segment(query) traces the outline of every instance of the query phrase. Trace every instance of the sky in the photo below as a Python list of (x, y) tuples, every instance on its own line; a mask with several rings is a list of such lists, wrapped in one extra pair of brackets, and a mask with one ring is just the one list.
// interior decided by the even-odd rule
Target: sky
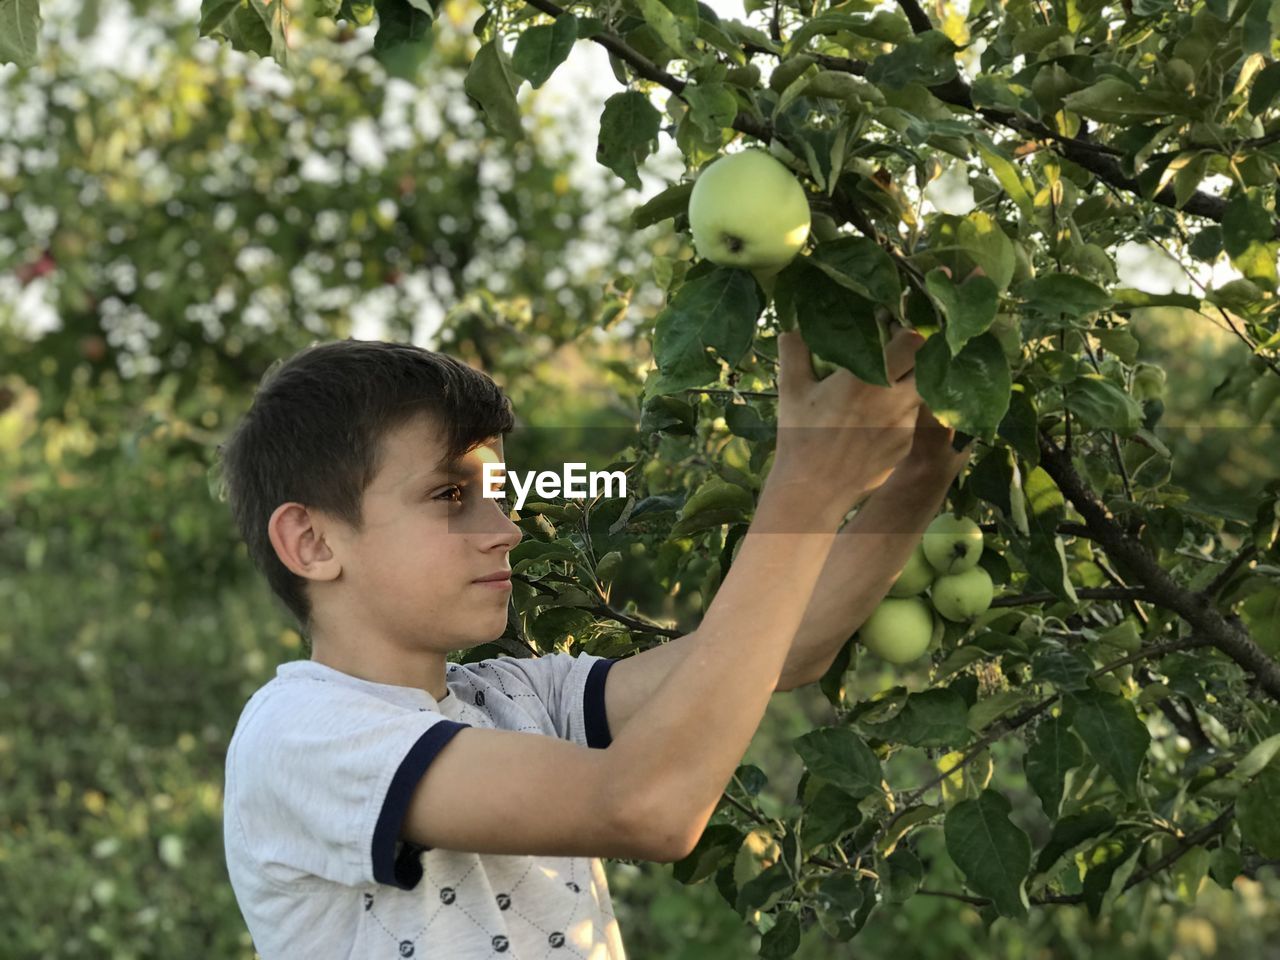
[[(567, 60), (538, 91), (523, 82), (516, 99), (530, 113), (555, 118), (574, 158), (569, 171), (572, 182), (587, 192), (618, 189), (617, 176), (594, 159), (603, 101), (621, 89), (602, 46), (590, 40), (576, 42)], [(76, 8), (75, 0), (41, 0), (48, 19), (42, 43), (58, 43), (88, 66), (113, 68), (132, 75), (149, 69), (147, 30), (132, 20), (125, 0), (103, 0), (103, 19), (97, 32), (84, 43), (68, 31), (59, 36), (53, 26)], [(1222, 258), (1212, 271), (1194, 260), (1181, 264), (1152, 245), (1129, 242), (1115, 250), (1120, 286), (1133, 286), (1153, 293), (1194, 292), (1188, 270), (1201, 282), (1219, 284), (1239, 276)], [(420, 131), (433, 125), (431, 102), (419, 97), (411, 84), (389, 80), (392, 107), (379, 123), (372, 118), (352, 131), (352, 152), (359, 162), (377, 165), (383, 152), (382, 136), (394, 139), (396, 122), (413, 122)], [(640, 168), (642, 189), (625, 191), (636, 207), (681, 176), (685, 165), (673, 139), (662, 133), (659, 148)], [(963, 215), (974, 202), (963, 165), (954, 160), (926, 189), (922, 211), (942, 210)], [(56, 312), (45, 301), (45, 282), (39, 279), (21, 290), (12, 276), (0, 278), (0, 296), (19, 301), (18, 313), (32, 336), (58, 323)], [(377, 290), (352, 303), (353, 338), (379, 338), (394, 301), (388, 291)], [(419, 294), (420, 313), (415, 322), (415, 342), (428, 343), (443, 318), (444, 309), (430, 296), (426, 277), (409, 277), (408, 291)], [(748, 17), (740, 0), (704, 0), (719, 15), (766, 28), (762, 12)], [(273, 60), (248, 57), (256, 82), (287, 85), (288, 79)], [(593, 263), (609, 255), (584, 236), (576, 262)], [(456, 28), (468, 32), (482, 9), (479, 4), (457, 4), (455, 10), (464, 11)], [(202, 0), (175, 0), (175, 8), (197, 24)], [(323, 180), (323, 163), (310, 168), (309, 175)], [(1207, 192), (1219, 193), (1225, 180), (1203, 186)], [(464, 111), (472, 109), (460, 98), (448, 108)], [(374, 25), (358, 31), (370, 43)], [(266, 305), (258, 303), (249, 308), (258, 314), (266, 311)], [(500, 209), (481, 214), (502, 217)]]

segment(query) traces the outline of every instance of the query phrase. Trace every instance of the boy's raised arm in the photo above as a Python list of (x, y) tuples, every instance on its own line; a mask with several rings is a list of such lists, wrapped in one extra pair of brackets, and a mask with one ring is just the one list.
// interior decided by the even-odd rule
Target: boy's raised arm
[(659, 848), (687, 852), (696, 842), (752, 740), (777, 685), (790, 648), (841, 521), (853, 503), (884, 480), (910, 448), (919, 399), (911, 372), (915, 352), (924, 341), (914, 334), (901, 333), (885, 348), (890, 387), (870, 386), (843, 370), (815, 382), (800, 333), (783, 333), (780, 338), (779, 433), (775, 461), (748, 532), (730, 570), (696, 631), (700, 641), (679, 670), (674, 670), (607, 749), (613, 770), (614, 808), (632, 812), (635, 830), (659, 833)]

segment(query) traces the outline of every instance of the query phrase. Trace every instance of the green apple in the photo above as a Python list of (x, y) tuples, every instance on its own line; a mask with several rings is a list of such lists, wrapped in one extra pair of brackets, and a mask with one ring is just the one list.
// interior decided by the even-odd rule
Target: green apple
[(992, 579), (985, 569), (980, 566), (976, 566), (963, 572), (940, 576), (933, 582), (930, 593), (934, 608), (946, 619), (957, 622), (967, 620), (987, 610), (992, 602), (994, 591)]
[(1166, 373), (1164, 369), (1156, 365), (1143, 362), (1139, 362), (1134, 366), (1132, 394), (1134, 398), (1140, 402), (1155, 398), (1163, 398), (1166, 384)]
[(788, 168), (764, 149), (750, 148), (718, 158), (699, 173), (689, 198), (688, 219), (697, 254), (721, 266), (741, 268), (756, 272), (757, 279), (772, 276), (788, 264), (804, 246), (810, 231), (811, 215), (805, 190)]
[(823, 213), (813, 214), (812, 223), (813, 233), (819, 242), (828, 242), (837, 240), (842, 237), (838, 224), (830, 215)]
[(934, 619), (928, 604), (918, 597), (900, 598), (888, 597), (882, 600), (858, 631), (862, 644), (873, 654), (892, 663), (907, 663), (920, 657), (929, 647), (934, 633)]
[(918, 542), (906, 564), (888, 591), (890, 597), (908, 597), (920, 594), (934, 580), (935, 572), (927, 560), (922, 543)]
[(948, 513), (938, 516), (926, 529), (923, 539), (923, 547), (927, 560), (939, 574), (951, 574), (960, 573), (975, 567), (983, 550), (983, 536), (978, 524), (968, 517), (960, 517)]

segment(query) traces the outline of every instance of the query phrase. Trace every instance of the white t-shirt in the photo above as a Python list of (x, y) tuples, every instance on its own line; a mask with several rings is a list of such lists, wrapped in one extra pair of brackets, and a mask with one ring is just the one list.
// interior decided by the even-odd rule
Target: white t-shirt
[[(504, 657), (447, 666), (447, 694), (438, 702), (423, 689), (365, 681), (311, 660), (288, 662), (245, 703), (227, 751), (223, 824), (226, 858), (232, 887), (257, 951), (264, 960), (327, 960), (331, 958), (445, 960), (504, 957), (514, 960), (626, 960), (600, 859), (479, 854), (428, 848), (398, 838), (412, 792), (438, 751), (462, 728), (472, 726), (539, 733), (600, 749), (611, 744), (604, 703), (605, 677), (616, 659), (560, 653), (527, 659)], [(502, 791), (501, 770), (477, 770), (474, 775), (492, 778), (494, 790)], [(510, 797), (514, 814), (522, 798)]]

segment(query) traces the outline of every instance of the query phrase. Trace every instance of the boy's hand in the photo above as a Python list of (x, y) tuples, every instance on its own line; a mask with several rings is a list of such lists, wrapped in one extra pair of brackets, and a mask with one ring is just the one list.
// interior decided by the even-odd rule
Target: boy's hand
[(883, 350), (890, 386), (868, 384), (842, 368), (820, 381), (813, 377), (808, 349), (798, 329), (779, 334), (779, 392), (777, 452), (769, 483), (804, 483), (812, 496), (852, 502), (882, 484), (912, 447), (920, 398), (915, 387), (913, 358), (925, 339), (918, 334), (904, 329), (897, 331)]
[(945, 480), (949, 484), (965, 466), (975, 445), (972, 438), (959, 452), (952, 447), (955, 430), (945, 426), (936, 419), (923, 400), (918, 408), (911, 449), (895, 470), (895, 474), (909, 474), (916, 480), (937, 478)]

